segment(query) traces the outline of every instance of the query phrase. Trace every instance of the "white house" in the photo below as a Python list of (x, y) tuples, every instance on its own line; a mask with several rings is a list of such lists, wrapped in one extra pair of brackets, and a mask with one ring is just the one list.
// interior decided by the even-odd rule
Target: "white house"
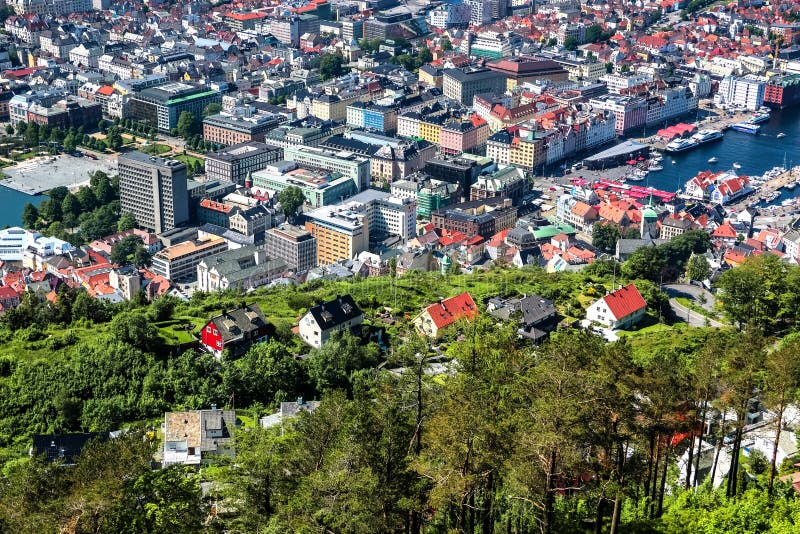
[(352, 329), (361, 325), (363, 320), (363, 314), (350, 295), (345, 295), (313, 307), (299, 320), (298, 332), (302, 340), (317, 349), (328, 340), (332, 333), (346, 329)]
[(593, 303), (587, 310), (587, 319), (602, 324), (611, 329), (622, 329), (627, 328), (637, 323), (644, 316), (647, 304), (633, 283), (610, 293)]

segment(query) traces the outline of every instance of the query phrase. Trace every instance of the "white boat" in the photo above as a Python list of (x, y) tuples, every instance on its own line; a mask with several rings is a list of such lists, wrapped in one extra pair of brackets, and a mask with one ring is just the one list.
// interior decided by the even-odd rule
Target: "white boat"
[(794, 203), (794, 199), (786, 199), (781, 202), (781, 206), (789, 206), (793, 204)]
[(776, 137), (779, 139), (786, 137), (786, 134), (782, 132), (779, 132)]
[(717, 140), (721, 140), (724, 136), (722, 132), (718, 130), (710, 129), (703, 129), (696, 133), (690, 138), (699, 144), (703, 144)]
[(739, 122), (732, 125), (731, 128), (737, 131), (754, 135), (758, 133), (760, 129), (759, 125), (748, 122)]
[(711, 157), (708, 161), (708, 163), (716, 163), (718, 162), (718, 158), (714, 157)]
[(734, 169), (741, 169), (741, 164), (734, 162), (732, 165)]
[(676, 139), (667, 144), (665, 148), (666, 152), (680, 152), (692, 149), (698, 147), (699, 143), (691, 139)]
[(628, 181), (637, 182), (642, 181), (644, 180), (646, 176), (641, 174), (633, 173), (631, 174), (626, 176), (626, 180)]
[(797, 187), (797, 183), (795, 182), (791, 182), (785, 186), (785, 189), (792, 191)]
[(649, 167), (648, 170), (652, 172), (653, 171), (659, 171), (663, 170), (663, 166), (658, 164), (654, 164)]
[(672, 164), (676, 164), (677, 163), (674, 159), (670, 162), (672, 162)]

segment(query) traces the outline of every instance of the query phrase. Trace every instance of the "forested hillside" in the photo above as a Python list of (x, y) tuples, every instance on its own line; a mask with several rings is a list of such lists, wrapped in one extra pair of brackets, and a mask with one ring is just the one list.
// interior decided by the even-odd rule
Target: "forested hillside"
[[(792, 333), (798, 320), (798, 270), (767, 257), (755, 257), (720, 280), (722, 309), (734, 326), (725, 329), (695, 328), (672, 322), (666, 297), (654, 281), (633, 276), (632, 267), (598, 263), (583, 272), (549, 275), (540, 270), (500, 268), (477, 274), (412, 273), (375, 279), (323, 282), (240, 295), (197, 295), (185, 304), (165, 297), (151, 304), (139, 301), (111, 307), (66, 289), (55, 304), (28, 299), (4, 317), (0, 337), (0, 442), (3, 466), (0, 481), (0, 532), (609, 532), (797, 532), (800, 528), (800, 507), (791, 489), (776, 478), (791, 471), (793, 458), (774, 466), (772, 459), (739, 453), (748, 410), (754, 397), (777, 413), (796, 399), (800, 342)], [(454, 326), (436, 345), (414, 334), (409, 321), (426, 304), (469, 290), (482, 310), (488, 297), (536, 293), (556, 302), (563, 326), (542, 346), (519, 340), (515, 325), (499, 323), (487, 315)], [(196, 472), (183, 468), (151, 469), (164, 411), (234, 404), (241, 421), (235, 460), (225, 458)], [(255, 301), (277, 328), (277, 335), (236, 359), (182, 349), (209, 315)], [(634, 280), (648, 303), (648, 315), (638, 328), (614, 343), (569, 326), (613, 285)], [(315, 350), (301, 344), (290, 327), (314, 303), (346, 292), (366, 313), (364, 338), (343, 335)], [(61, 468), (27, 456), (33, 433), (105, 430), (132, 429), (122, 437), (88, 447), (74, 468)], [(690, 455), (688, 474), (674, 467), (694, 438), (733, 448), (734, 475), (713, 492)], [(319, 408), (268, 430), (257, 429), (256, 418), (272, 412), (277, 403), (299, 397), (323, 400)], [(706, 427), (697, 423), (713, 409), (733, 416)], [(429, 373), (429, 358), (446, 361), (444, 373)]]

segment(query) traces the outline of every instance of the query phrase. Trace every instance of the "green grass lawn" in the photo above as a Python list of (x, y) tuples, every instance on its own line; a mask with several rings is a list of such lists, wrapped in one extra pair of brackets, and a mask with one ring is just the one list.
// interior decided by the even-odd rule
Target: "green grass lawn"
[[(166, 343), (174, 346), (192, 342), (196, 340), (193, 334), (199, 331), (205, 324), (207, 320), (197, 317), (180, 316), (169, 320), (153, 324), (159, 331), (159, 333)], [(181, 326), (192, 323), (192, 330), (187, 330)]]
[(678, 303), (694, 312), (707, 317), (723, 322), (725, 322), (723, 318), (721, 318), (716, 314), (696, 304), (693, 300), (686, 297), (676, 297), (675, 299)]
[(660, 322), (658, 317), (650, 313), (648, 313), (639, 323), (629, 330), (623, 331), (618, 331), (617, 333), (619, 337), (644, 335), (648, 334), (673, 329), (670, 325)]
[(140, 147), (139, 150), (145, 154), (154, 155), (160, 155), (164, 154), (168, 152), (173, 149), (168, 145), (156, 143)]
[(183, 154), (179, 154), (174, 156), (173, 155), (173, 159), (180, 161), (187, 165), (191, 163), (194, 167), (199, 162), (202, 166), (204, 163), (204, 159), (193, 156)]

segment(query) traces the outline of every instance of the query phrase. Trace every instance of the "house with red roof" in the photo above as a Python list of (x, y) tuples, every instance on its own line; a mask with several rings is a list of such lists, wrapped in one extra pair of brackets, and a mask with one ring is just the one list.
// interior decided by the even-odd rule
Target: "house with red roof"
[(645, 314), (647, 304), (634, 284), (620, 288), (606, 295), (589, 306), (587, 310), (587, 319), (601, 324), (612, 329), (623, 329), (631, 327), (640, 321)]
[(19, 293), (11, 287), (5, 286), (0, 286), (0, 305), (3, 310), (7, 310), (18, 307), (22, 299)]
[(441, 330), (451, 325), (461, 319), (474, 319), (478, 314), (478, 310), (469, 292), (463, 292), (465, 293), (443, 300), (424, 309), (417, 317), (413, 319), (413, 323), (420, 334), (433, 338), (437, 338)]
[(711, 235), (712, 241), (721, 241), (728, 245), (733, 245), (738, 238), (738, 234), (730, 222), (727, 221), (715, 229)]

